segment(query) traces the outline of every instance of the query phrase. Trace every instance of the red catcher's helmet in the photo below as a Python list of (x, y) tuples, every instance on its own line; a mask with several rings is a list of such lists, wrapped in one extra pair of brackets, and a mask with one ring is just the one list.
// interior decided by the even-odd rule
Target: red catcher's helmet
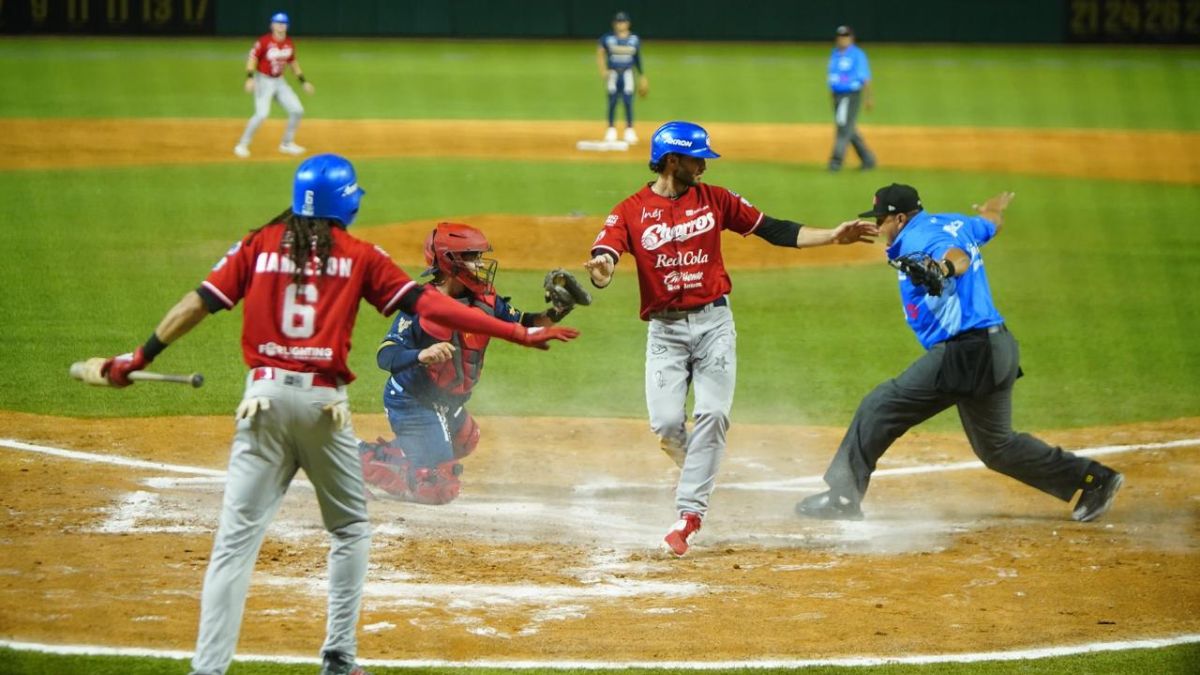
[(489, 242), (480, 230), (465, 224), (441, 222), (427, 236), (425, 243), (425, 259), (428, 266), (423, 275), (434, 275), (436, 284), (448, 278), (456, 278), (475, 294), (482, 295), (493, 293), (493, 282), (498, 264), (496, 260), (482, 257), (484, 253), (492, 251)]

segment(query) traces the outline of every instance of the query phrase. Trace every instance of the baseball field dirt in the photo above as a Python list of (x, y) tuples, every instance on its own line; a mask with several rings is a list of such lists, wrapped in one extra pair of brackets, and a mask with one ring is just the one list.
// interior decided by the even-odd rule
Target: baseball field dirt
[[(1174, 131), (1085, 130), (1036, 130), (1007, 128), (863, 126), (863, 132), (879, 156), (898, 166), (913, 168), (1011, 172), (1024, 174), (1142, 180), (1181, 184), (1200, 184), (1200, 134)], [(0, 119), (0, 170), (11, 169), (176, 164), (236, 161), (231, 152), (245, 122), (234, 119)], [(423, 120), (333, 120), (305, 119), (302, 140), (311, 152), (338, 152), (352, 158), (385, 157), (469, 157), (537, 160), (643, 162), (642, 152), (583, 153), (574, 149), (576, 141), (597, 136), (596, 124), (572, 121)], [(829, 125), (714, 123), (708, 126), (715, 147), (727, 156), (747, 160), (824, 163), (832, 140)], [(274, 149), (284, 122), (270, 119), (258, 133), (250, 161), (294, 161)], [(637, 128), (642, 138), (649, 138), (653, 128)], [(1152, 161), (1128, 161), (1130, 157), (1152, 158)]]
[[(706, 659), (734, 659), (980, 651), (1200, 632), (1200, 589), (1194, 582), (1199, 505), (1188, 486), (1200, 481), (1198, 444), (1143, 448), (1107, 456), (1129, 479), (1113, 511), (1099, 523), (1073, 523), (1066, 505), (986, 470), (947, 467), (972, 457), (961, 435), (910, 434), (889, 453), (880, 469), (934, 467), (929, 473), (878, 475), (865, 505), (867, 520), (856, 523), (807, 522), (791, 515), (792, 503), (814, 490), (841, 430), (733, 424), (726, 463), (710, 516), (685, 561), (663, 559), (653, 548), (671, 517), (673, 470), (640, 420), (483, 418), (483, 444), (466, 462), (464, 494), (451, 505), (430, 508), (380, 499), (370, 504), (375, 533), (362, 622), (361, 653), (378, 658), (605, 659), (679, 659), (677, 635), (704, 636)], [(219, 503), (233, 419), (208, 417), (90, 420), (0, 412), (0, 428), (32, 444), (94, 453), (72, 459), (0, 446), (0, 478), (5, 486), (0, 555), (0, 603), (26, 611), (0, 613), (2, 631), (29, 641), (186, 649), (194, 638), (202, 577)], [(270, 528), (252, 586), (240, 647), (243, 653), (304, 654), (321, 640), (326, 542), (312, 491), (297, 482)], [(1072, 448), (1161, 442), (1200, 437), (1200, 417), (1172, 421), (1047, 433), (1047, 440)], [(387, 430), (382, 416), (365, 414), (355, 420), (360, 436), (372, 437)], [(171, 466), (114, 466), (119, 457)]]

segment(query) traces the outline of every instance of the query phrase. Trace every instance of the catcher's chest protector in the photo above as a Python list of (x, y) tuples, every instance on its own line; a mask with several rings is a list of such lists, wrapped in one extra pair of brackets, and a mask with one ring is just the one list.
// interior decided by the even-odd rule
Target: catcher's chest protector
[[(433, 339), (430, 343), (446, 341), (452, 343), (456, 350), (451, 359), (445, 362), (428, 366), (427, 372), (431, 380), (439, 389), (452, 394), (469, 394), (480, 379), (486, 349), (490, 341), (489, 335), (452, 331), (422, 317), (418, 322), (421, 330)], [(472, 305), (491, 316), (495, 315), (495, 295), (489, 295), (475, 300)]]

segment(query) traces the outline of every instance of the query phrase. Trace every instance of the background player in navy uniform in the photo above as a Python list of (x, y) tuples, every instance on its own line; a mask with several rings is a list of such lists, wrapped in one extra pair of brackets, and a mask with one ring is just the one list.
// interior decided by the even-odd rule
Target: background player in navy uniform
[[(425, 504), (445, 504), (459, 496), (462, 467), (458, 461), (472, 452), (480, 439), (480, 428), (464, 407), (481, 375), (488, 336), (451, 330), (415, 313), (400, 311), (377, 351), (377, 365), (391, 374), (384, 387), (384, 404), (395, 439), (389, 442), (360, 443), (365, 481), (395, 497)], [(425, 256), (428, 267), (425, 274), (434, 276), (429, 286), (459, 302), (498, 319), (530, 327), (549, 326), (567, 315), (553, 306), (543, 313), (524, 313), (509, 305), (508, 298), (497, 296), (493, 284), (498, 262), (482, 257), (492, 249), (483, 232), (468, 225), (440, 222), (425, 240)]]
[(622, 139), (628, 143), (637, 143), (637, 137), (633, 127), (633, 95), (635, 90), (634, 69), (639, 73), (636, 88), (639, 95), (645, 96), (648, 91), (648, 80), (644, 74), (641, 61), (640, 38), (630, 32), (630, 17), (624, 12), (617, 12), (612, 21), (612, 31), (601, 36), (597, 50), (597, 61), (601, 76), (606, 82), (608, 94), (606, 141), (616, 141), (615, 112), (619, 98), (624, 102), (627, 126)]
[(951, 213), (932, 214), (924, 211), (917, 192), (912, 186), (893, 184), (876, 191), (874, 207), (860, 216), (874, 216), (887, 243), (887, 259), (898, 269), (901, 298), (908, 323), (927, 352), (897, 377), (882, 383), (863, 399), (824, 478), (831, 490), (805, 498), (795, 506), (798, 514), (820, 518), (861, 519), (860, 505), (877, 462), (891, 444), (913, 426), (954, 405), (974, 451), (987, 467), (1067, 502), (1082, 489), (1072, 514), (1076, 521), (1090, 521), (1106, 513), (1123, 481), (1122, 475), (1101, 464), (1054, 447), (1028, 434), (1015, 432), (1011, 425), (1013, 387), (1020, 373), (1018, 345), (993, 304), (981, 250), (1002, 228), (1004, 212), (1014, 195), (1004, 192), (974, 207), (980, 216)]
[(866, 53), (855, 44), (855, 35), (849, 26), (839, 26), (836, 30), (836, 44), (831, 54), (828, 66), (828, 83), (831, 89), (835, 119), (835, 141), (828, 167), (830, 171), (838, 171), (842, 166), (848, 143), (852, 145), (862, 161), (862, 169), (869, 170), (875, 167), (876, 159), (857, 130), (857, 117), (861, 106), (865, 104), (867, 111), (873, 109), (873, 98), (871, 90), (871, 73)]

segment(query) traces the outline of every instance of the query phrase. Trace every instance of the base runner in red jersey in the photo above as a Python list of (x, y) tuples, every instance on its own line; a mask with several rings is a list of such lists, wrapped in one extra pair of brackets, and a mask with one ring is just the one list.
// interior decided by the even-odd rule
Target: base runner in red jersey
[[(708, 161), (720, 156), (711, 148), (707, 131), (692, 122), (674, 121), (660, 126), (651, 139), (650, 168), (658, 177), (614, 208), (596, 238), (587, 264), (593, 284), (602, 289), (610, 283), (618, 261), (628, 253), (635, 260), (641, 299), (640, 317), (650, 323), (646, 351), (645, 388), (651, 428), (660, 440), (660, 447), (681, 469), (675, 500), (679, 519), (664, 538), (664, 546), (676, 556), (685, 554), (707, 511), (725, 444), (736, 377), (736, 337), (730, 299), (732, 284), (721, 257), (721, 234), (727, 230), (745, 236), (755, 234), (773, 245), (801, 248), (872, 241), (878, 230), (872, 222), (848, 221), (828, 230), (768, 216), (732, 190), (699, 182)], [(694, 388), (694, 425), (689, 435), (685, 409), (689, 388)]]
[(244, 396), (236, 411), (237, 429), (232, 446), (222, 509), (201, 596), (201, 618), (192, 672), (198, 675), (223, 674), (233, 658), (252, 569), (268, 525), (297, 471), (303, 468), (313, 488), (331, 541), (327, 632), (323, 650), (327, 672), (352, 672), (356, 648), (355, 632), (370, 544), (364, 484), (345, 386), (355, 378), (347, 365), (351, 334), (361, 299), (387, 316), (399, 309), (435, 318), (442, 325), (545, 349), (549, 340), (569, 341), (579, 334), (574, 329), (558, 326), (528, 328), (474, 311), (437, 292), (425, 292), (380, 249), (347, 233), (363, 194), (350, 161), (336, 155), (320, 155), (302, 162), (294, 178), (292, 207), (234, 244), (198, 288), (170, 309), (144, 346), (106, 362), (101, 372), (116, 386), (129, 386), (129, 373), (144, 368), (164, 349), (211, 314), (243, 303), (242, 353), (249, 368)]

